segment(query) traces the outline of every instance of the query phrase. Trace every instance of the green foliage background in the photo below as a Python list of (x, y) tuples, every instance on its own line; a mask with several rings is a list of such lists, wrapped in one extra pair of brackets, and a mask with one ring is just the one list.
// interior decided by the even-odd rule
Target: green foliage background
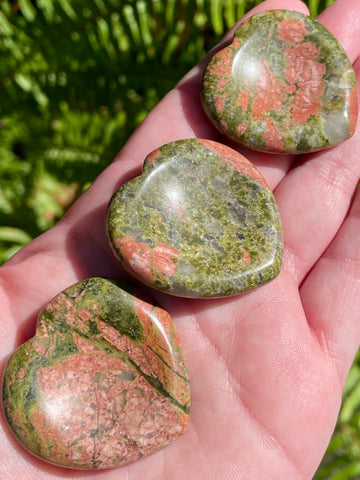
[[(73, 0), (0, 0), (0, 265), (22, 246), (52, 226), (94, 179), (112, 160), (130, 135), (147, 114), (187, 71), (202, 58), (236, 20), (262, 0)], [(360, 360), (358, 356), (353, 366), (345, 388), (343, 405), (331, 443), (315, 478), (328, 480), (360, 478)], [(313, 17), (335, 0), (307, 0)]]

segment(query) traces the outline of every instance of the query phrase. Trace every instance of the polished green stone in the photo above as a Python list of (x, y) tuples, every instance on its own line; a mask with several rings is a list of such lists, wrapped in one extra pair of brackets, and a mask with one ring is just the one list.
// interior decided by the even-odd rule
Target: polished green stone
[(108, 210), (108, 233), (113, 250), (125, 269), (142, 282), (158, 290), (183, 297), (220, 297), (238, 294), (267, 283), (279, 274), (282, 258), (282, 233), (278, 209), (274, 197), (258, 170), (244, 157), (235, 151), (216, 142), (202, 139), (188, 139), (169, 143), (147, 156), (142, 175), (123, 185), (114, 195), (110, 202)]
[(51, 463), (64, 467), (93, 470), (121, 466), (155, 452), (173, 442), (186, 430), (189, 416), (190, 390), (186, 358), (176, 328), (168, 313), (147, 300), (143, 300), (133, 288), (126, 284), (102, 278), (91, 278), (71, 286), (48, 303), (40, 313), (35, 336), (16, 350), (9, 360), (4, 373), (2, 395), (5, 417), (17, 440), (33, 454)]
[(322, 24), (308, 16), (298, 12), (285, 10), (270, 10), (252, 16), (236, 29), (232, 43), (214, 55), (204, 71), (201, 96), (205, 111), (221, 133), (251, 149), (276, 153), (298, 153), (315, 151), (337, 145), (354, 134), (358, 112), (358, 101), (355, 75), (350, 61), (340, 43)]

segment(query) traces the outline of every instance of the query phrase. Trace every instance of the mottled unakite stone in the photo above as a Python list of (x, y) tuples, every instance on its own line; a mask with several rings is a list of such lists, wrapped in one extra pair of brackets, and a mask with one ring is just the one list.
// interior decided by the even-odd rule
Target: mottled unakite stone
[(100, 278), (91, 278), (72, 286), (54, 298), (40, 313), (35, 336), (15, 351), (8, 363), (3, 378), (3, 407), (7, 421), (19, 441), (36, 456), (61, 466), (83, 469), (100, 469), (119, 466), (155, 452), (174, 441), (187, 428), (189, 408), (189, 380), (186, 361), (180, 339), (167, 312), (128, 293), (128, 286)]
[(111, 243), (116, 254), (125, 269), (142, 282), (167, 293), (187, 297), (219, 297), (238, 294), (268, 282), (278, 275), (281, 266), (282, 252), (282, 235), (278, 210), (273, 195), (259, 172), (248, 160), (235, 151), (216, 142), (202, 139), (188, 139), (169, 143), (148, 155), (142, 175), (123, 185), (113, 196), (108, 209), (108, 227)]
[(202, 99), (205, 110), (217, 128), (224, 134), (249, 148), (268, 152), (295, 153), (314, 151), (333, 146), (349, 138), (354, 132), (357, 120), (358, 106), (356, 80), (350, 61), (339, 42), (322, 24), (303, 14), (294, 11), (273, 10), (254, 15), (237, 28), (232, 44), (213, 55), (205, 70), (202, 85)]

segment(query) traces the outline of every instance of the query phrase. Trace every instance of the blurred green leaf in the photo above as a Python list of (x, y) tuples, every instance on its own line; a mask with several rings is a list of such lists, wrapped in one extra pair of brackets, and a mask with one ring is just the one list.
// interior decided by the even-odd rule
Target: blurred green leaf
[(27, 233), (20, 229), (12, 227), (0, 227), (0, 241), (12, 242), (15, 243), (19, 244), (24, 245), (32, 240), (32, 239)]
[(36, 10), (32, 4), (31, 1), (27, 0), (18, 0), (19, 6), (21, 12), (28, 21), (31, 22), (35, 19), (36, 14)]
[(360, 474), (360, 350), (351, 369), (344, 388), (343, 397), (343, 403), (335, 430), (325, 455), (314, 478), (316, 480), (346, 480), (359, 478)]

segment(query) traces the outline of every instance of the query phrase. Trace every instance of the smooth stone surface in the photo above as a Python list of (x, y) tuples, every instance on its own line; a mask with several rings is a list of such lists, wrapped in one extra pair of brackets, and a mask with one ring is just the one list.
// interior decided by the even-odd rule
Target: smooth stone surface
[(167, 312), (128, 293), (129, 285), (101, 278), (90, 278), (70, 287), (50, 301), (40, 314), (35, 336), (15, 351), (8, 363), (3, 378), (3, 407), (8, 424), (21, 444), (36, 456), (60, 466), (82, 469), (100, 469), (119, 466), (155, 452), (174, 441), (187, 428), (190, 396), (187, 364), (181, 342), (173, 322)]
[(205, 68), (202, 84), (202, 101), (205, 110), (221, 133), (251, 149), (269, 152), (288, 153), (299, 153), (319, 150), (341, 143), (354, 133), (358, 112), (358, 101), (355, 75), (351, 63), (339, 42), (322, 24), (303, 14), (294, 11), (274, 10), (254, 15), (237, 28), (232, 44), (216, 53)]
[(264, 284), (276, 277), (280, 271), (282, 258), (282, 234), (278, 210), (274, 197), (258, 170), (244, 157), (235, 151), (216, 142), (202, 139), (188, 139), (169, 143), (148, 155), (142, 175), (123, 185), (113, 196), (108, 209), (108, 228), (110, 240), (116, 255), (126, 270), (142, 282), (164, 292), (185, 297), (221, 297), (238, 294)]

